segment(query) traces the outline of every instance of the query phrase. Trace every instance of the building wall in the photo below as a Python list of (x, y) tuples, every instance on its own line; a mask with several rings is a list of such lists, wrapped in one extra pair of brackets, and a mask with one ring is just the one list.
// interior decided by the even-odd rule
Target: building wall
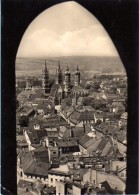
[(28, 142), (28, 146), (29, 150), (31, 150), (30, 146), (31, 148), (31, 142), (26, 131), (24, 133), (27, 144)]
[(110, 163), (110, 170), (115, 171), (119, 170), (121, 168), (126, 165), (126, 162), (124, 161), (113, 161), (111, 162)]
[[(87, 173), (84, 174), (83, 179), (84, 184), (85, 183), (89, 182), (97, 184), (96, 183), (96, 171), (91, 169), (89, 169)], [(93, 178), (92, 176), (93, 173)]]
[(127, 147), (126, 146), (119, 142), (117, 142), (118, 149), (121, 154), (125, 154), (125, 153), (127, 149)]
[(80, 153), (83, 154), (87, 154), (87, 149), (84, 148), (79, 144)]
[(118, 177), (123, 178), (121, 179), (126, 180), (126, 169), (122, 170), (122, 171), (118, 173)]
[(116, 189), (123, 192), (125, 191), (125, 184), (122, 182), (124, 181), (122, 181), (116, 176), (108, 174), (105, 174), (100, 172), (98, 173), (97, 171), (98, 175), (97, 173), (98, 177), (97, 175), (98, 179), (96, 179), (100, 182), (99, 183), (103, 182), (107, 180), (110, 185), (113, 189), (116, 188), (114, 189), (118, 188)]
[(57, 150), (52, 150), (52, 146), (50, 151), (49, 147), (48, 146), (48, 150), (49, 162), (54, 158), (58, 158), (59, 154), (59, 151)]
[(35, 130), (40, 130), (40, 125), (39, 124), (35, 124), (34, 127)]
[(60, 175), (52, 174), (49, 173), (48, 176), (48, 183), (50, 187), (52, 187), (50, 186), (56, 187), (56, 182), (58, 181), (61, 182), (59, 181), (64, 181), (65, 178), (69, 178), (69, 176)]
[(102, 182), (107, 181), (111, 187), (111, 188), (116, 189), (123, 192), (125, 191), (125, 184), (121, 179), (114, 175), (108, 174), (104, 172), (100, 172), (95, 170), (90, 170), (84, 175), (83, 180), (84, 183), (89, 182), (98, 184)]
[(74, 184), (73, 187), (73, 195), (81, 195), (81, 189), (80, 188), (75, 186)]
[(32, 182), (37, 182), (35, 181), (41, 180), (42, 183), (47, 184), (48, 184), (48, 178), (40, 177), (32, 176), (28, 176), (24, 174), (23, 179), (24, 180)]
[(65, 184), (66, 183), (62, 182), (57, 181), (56, 184), (56, 195), (65, 195)]

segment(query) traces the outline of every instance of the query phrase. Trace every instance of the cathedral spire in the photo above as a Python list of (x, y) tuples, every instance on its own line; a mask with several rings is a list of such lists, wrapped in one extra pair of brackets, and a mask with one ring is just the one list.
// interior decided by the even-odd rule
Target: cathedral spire
[(45, 61), (45, 70), (47, 70), (46, 59)]
[(42, 71), (42, 89), (43, 89), (45, 93), (49, 92), (49, 74), (46, 63), (46, 61), (45, 59), (44, 68)]
[(68, 64), (67, 66), (67, 71), (69, 71)]
[(58, 71), (61, 71), (60, 62), (60, 60), (58, 60)]
[(56, 75), (55, 82), (57, 84), (61, 84), (62, 82), (62, 73), (60, 65), (60, 61), (58, 59), (58, 68), (56, 69), (56, 73), (55, 77)]

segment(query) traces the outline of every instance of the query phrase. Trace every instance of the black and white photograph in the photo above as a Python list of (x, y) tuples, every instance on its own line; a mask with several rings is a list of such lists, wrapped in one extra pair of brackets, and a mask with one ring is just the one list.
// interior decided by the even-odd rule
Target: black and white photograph
[[(36, 15), (30, 23), (24, 29), (17, 48), (14, 60), (14, 89), (15, 99), (14, 112), (10, 111), (8, 113), (15, 116), (15, 159), (15, 166), (16, 190), (18, 195), (64, 195), (121, 194), (127, 194), (128, 182), (128, 170), (128, 164), (131, 166), (129, 159), (128, 153), (132, 153), (131, 160), (137, 164), (138, 153), (134, 160), (135, 152), (128, 144), (128, 131), (137, 131), (137, 129), (130, 129), (128, 125), (133, 116), (136, 114), (136, 110), (129, 109), (129, 98), (130, 85), (128, 81), (132, 79), (128, 75), (127, 67), (123, 62), (114, 42), (106, 29), (96, 16), (82, 5), (76, 1), (66, 1), (57, 3), (44, 9)], [(21, 26), (24, 19), (24, 15), (22, 15)], [(11, 194), (10, 191), (3, 186), (4, 189)], [(136, 141), (137, 137), (135, 139), (136, 148), (138, 144)], [(131, 122), (130, 127), (133, 127)]]

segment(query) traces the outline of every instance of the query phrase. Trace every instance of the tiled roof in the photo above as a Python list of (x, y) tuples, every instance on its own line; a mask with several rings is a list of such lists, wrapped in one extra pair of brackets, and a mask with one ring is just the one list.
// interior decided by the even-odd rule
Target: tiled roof
[(123, 119), (127, 120), (128, 115), (127, 112), (125, 112), (121, 115), (121, 119)]
[(73, 136), (76, 137), (81, 137), (84, 133), (84, 128), (82, 127), (76, 127), (72, 129), (73, 133)]
[(106, 156), (110, 150), (112, 146), (110, 142), (108, 141), (103, 150), (102, 151), (101, 156)]
[(72, 114), (70, 116), (70, 121), (74, 123), (75, 124), (76, 124), (81, 121), (86, 121), (95, 119), (94, 118), (94, 112), (92, 111), (86, 111), (80, 112), (76, 110), (75, 109), (73, 113), (72, 111)]
[(106, 139), (102, 137), (101, 141), (98, 146), (97, 149), (101, 150), (102, 151), (106, 145), (107, 144), (107, 140)]
[(93, 154), (93, 152), (97, 150), (99, 143), (100, 145), (101, 139), (100, 137), (99, 139), (95, 140), (87, 149), (88, 153)]
[(49, 113), (54, 109), (54, 105), (48, 100), (44, 101), (45, 100), (40, 100), (38, 104), (35, 109), (36, 110), (38, 110), (42, 109), (45, 113)]
[(60, 87), (64, 92), (64, 85), (62, 84), (53, 84), (52, 88), (51, 89), (50, 96), (55, 97), (58, 90)]
[(62, 118), (63, 117), (54, 114), (50, 114), (52, 115), (49, 115), (49, 117), (45, 118), (41, 116), (38, 116), (34, 118), (30, 121), (30, 125), (32, 124), (33, 126), (36, 122), (36, 124), (40, 124), (43, 128), (50, 128), (55, 127), (55, 128), (69, 124)]
[(71, 115), (74, 110), (75, 109), (71, 106), (67, 107), (65, 107), (67, 108), (63, 110), (62, 113), (64, 114), (65, 118), (67, 118)]
[(59, 148), (60, 147), (67, 147), (78, 146), (78, 144), (75, 140), (71, 139), (72, 140), (64, 140), (66, 141), (62, 140), (57, 140), (56, 142)]
[(18, 113), (18, 114), (29, 115), (30, 114), (35, 110), (31, 107), (29, 106), (25, 106), (21, 108), (20, 109)]
[(41, 162), (37, 162), (33, 161), (30, 166), (26, 169), (25, 174), (33, 175), (38, 176), (47, 177), (48, 175), (48, 169), (50, 168), (50, 164), (49, 163)]
[(44, 91), (41, 89), (30, 89), (32, 90), (27, 90), (23, 91), (17, 96), (17, 100), (20, 102), (21, 101), (25, 102), (29, 100), (31, 101), (36, 99), (37, 98), (44, 98), (45, 96)]
[(118, 139), (118, 141), (120, 141), (122, 143), (127, 140), (127, 132), (125, 131), (120, 131), (120, 132), (116, 134)]
[(37, 135), (39, 140), (43, 139), (42, 138), (47, 136), (47, 134), (46, 130), (34, 130), (34, 131)]
[(70, 130), (71, 132), (70, 127), (63, 127), (65, 126), (61, 127), (60, 126), (59, 135), (62, 139), (63, 138), (68, 137), (66, 138), (70, 137)]
[(34, 131), (26, 130), (26, 132), (30, 140), (31, 144), (39, 144), (40, 142), (40, 141), (36, 132)]
[(24, 173), (28, 168), (33, 162), (34, 161), (33, 158), (31, 151), (22, 151), (19, 155), (18, 157), (21, 159), (21, 166), (22, 166)]
[(33, 150), (33, 155), (37, 160), (38, 161), (39, 160), (41, 162), (47, 162), (48, 163), (49, 162), (48, 151), (45, 147), (38, 147), (40, 148), (35, 148), (37, 149)]
[(81, 146), (84, 146), (86, 142), (87, 143), (90, 139), (90, 137), (89, 136), (85, 134), (85, 135), (80, 138), (79, 143)]

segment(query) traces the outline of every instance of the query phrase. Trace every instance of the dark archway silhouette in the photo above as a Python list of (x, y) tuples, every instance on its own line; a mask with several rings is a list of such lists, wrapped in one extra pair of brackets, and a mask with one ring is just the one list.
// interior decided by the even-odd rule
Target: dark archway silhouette
[[(109, 34), (114, 43), (126, 69), (128, 78), (128, 111), (129, 115), (128, 122), (128, 155), (127, 153), (128, 161), (127, 186), (127, 194), (134, 194), (138, 193), (138, 122), (138, 53), (138, 33), (137, 29), (138, 23), (138, 0), (110, 0), (112, 1), (104, 0), (77, 0), (77, 2), (91, 12), (103, 25)], [(2, 134), (1, 132), (2, 140), (2, 186), (8, 191), (5, 193), (16, 194), (16, 137), (15, 112), (16, 108), (15, 99), (15, 60), (18, 47), (21, 39), (28, 26), (36, 16), (46, 9), (58, 3), (65, 2), (64, 0), (55, 1), (57, 0), (48, 1), (44, 0), (29, 0), (31, 1), (21, 0), (16, 1), (8, 0), (3, 0), (2, 3), (2, 80), (2, 91), (1, 89), (2, 97)], [(2, 193), (5, 194), (4, 190)]]

